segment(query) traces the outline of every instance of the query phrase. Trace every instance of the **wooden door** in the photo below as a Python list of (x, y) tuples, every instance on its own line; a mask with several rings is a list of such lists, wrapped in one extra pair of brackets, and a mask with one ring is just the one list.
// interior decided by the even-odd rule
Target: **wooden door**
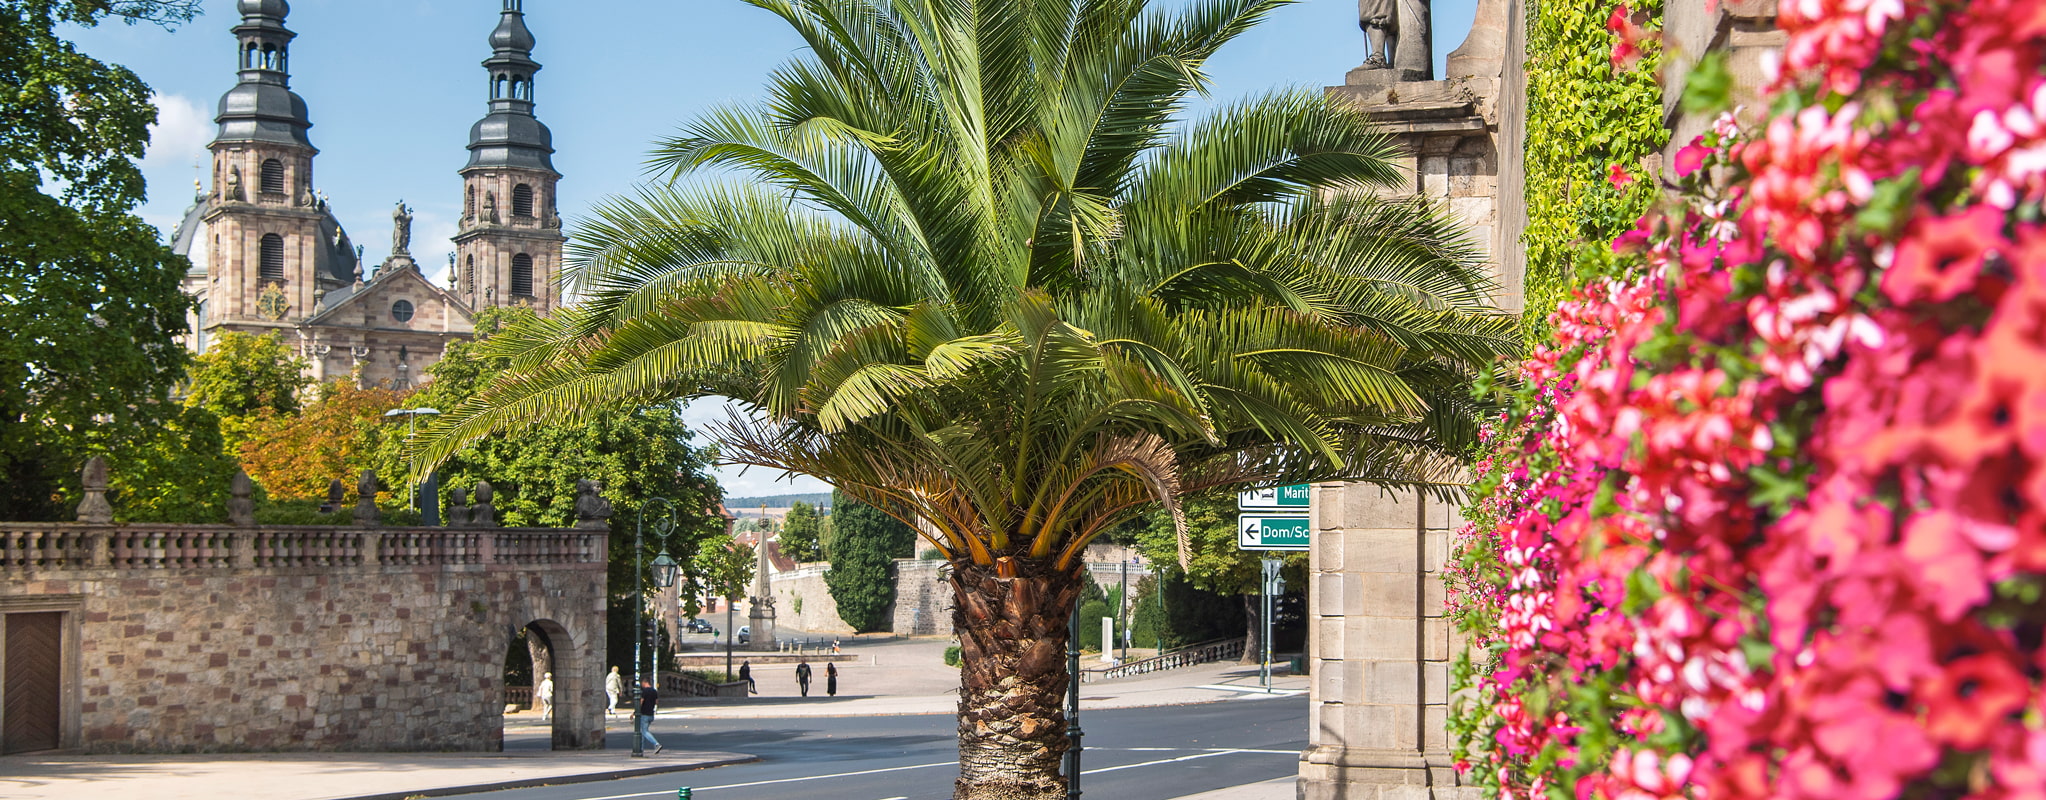
[(59, 746), (60, 688), (62, 617), (60, 612), (8, 614), (5, 619), (4, 666), (4, 685), (0, 685), (0, 754), (53, 749)]

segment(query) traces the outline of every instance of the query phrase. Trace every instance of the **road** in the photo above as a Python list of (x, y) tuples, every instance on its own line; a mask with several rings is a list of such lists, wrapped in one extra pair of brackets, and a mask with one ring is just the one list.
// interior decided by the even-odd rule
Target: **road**
[[(734, 720), (661, 720), (655, 734), (668, 748), (748, 752), (761, 756), (759, 763), (633, 779), (468, 795), (499, 800), (635, 800), (675, 796), (678, 786), (692, 786), (695, 797), (712, 800), (935, 800), (949, 797), (956, 771), (955, 722), (951, 715), (892, 716)], [(1081, 717), (1087, 745), (1083, 758), (1083, 793), (1099, 800), (1161, 800), (1294, 774), (1299, 752), (1305, 747), (1307, 698), (1296, 696), (1236, 700), (1195, 705), (1085, 711)], [(631, 747), (625, 734), (612, 734), (606, 746), (622, 753)], [(508, 748), (527, 744), (522, 736), (507, 739)]]

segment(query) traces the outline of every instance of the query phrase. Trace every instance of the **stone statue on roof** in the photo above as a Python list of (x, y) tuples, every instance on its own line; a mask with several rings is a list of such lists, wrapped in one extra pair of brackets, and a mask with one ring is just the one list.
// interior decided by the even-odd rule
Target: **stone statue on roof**
[(409, 255), (409, 245), (413, 215), (412, 210), (400, 200), (393, 212), (394, 226), (392, 255)]

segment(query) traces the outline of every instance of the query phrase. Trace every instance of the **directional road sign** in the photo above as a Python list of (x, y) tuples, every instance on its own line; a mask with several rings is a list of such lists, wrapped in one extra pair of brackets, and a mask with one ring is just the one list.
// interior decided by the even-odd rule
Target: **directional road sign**
[(1281, 550), (1304, 551), (1309, 549), (1309, 517), (1297, 515), (1255, 515), (1245, 514), (1238, 517), (1238, 546), (1240, 550), (1254, 551), (1261, 550)]
[(1254, 490), (1239, 493), (1239, 509), (1247, 511), (1258, 510), (1287, 511), (1305, 514), (1310, 508), (1310, 484), (1295, 484)]

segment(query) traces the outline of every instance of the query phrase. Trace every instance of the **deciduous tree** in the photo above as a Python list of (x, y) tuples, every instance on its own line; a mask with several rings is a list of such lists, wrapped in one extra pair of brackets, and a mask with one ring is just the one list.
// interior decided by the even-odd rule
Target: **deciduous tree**
[(811, 562), (821, 560), (823, 556), (819, 519), (813, 506), (803, 501), (795, 501), (785, 518), (783, 529), (778, 539), (783, 553), (798, 562)]

